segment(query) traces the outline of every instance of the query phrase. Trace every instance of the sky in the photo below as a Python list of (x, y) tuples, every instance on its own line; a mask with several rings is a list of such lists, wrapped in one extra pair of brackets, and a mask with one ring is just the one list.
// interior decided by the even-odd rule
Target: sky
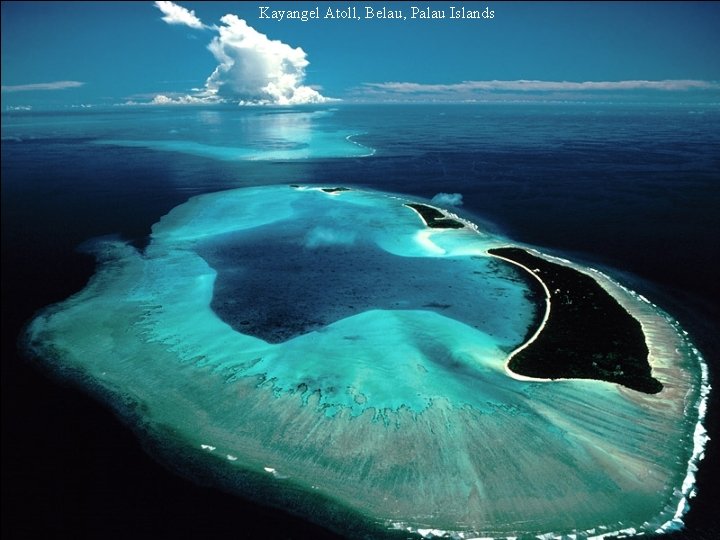
[[(720, 2), (353, 2), (25, 2), (1, 2), (2, 110), (27, 107), (50, 108), (128, 104), (180, 104), (224, 103), (286, 105), (329, 102), (480, 101), (605, 101), (720, 102)], [(286, 10), (317, 12), (317, 20), (277, 19)], [(357, 18), (326, 18), (328, 10), (333, 11), (355, 5)], [(480, 18), (451, 18), (452, 8), (478, 14)], [(395, 19), (377, 17), (381, 9), (403, 16)], [(428, 11), (446, 15), (444, 19), (419, 18)]]

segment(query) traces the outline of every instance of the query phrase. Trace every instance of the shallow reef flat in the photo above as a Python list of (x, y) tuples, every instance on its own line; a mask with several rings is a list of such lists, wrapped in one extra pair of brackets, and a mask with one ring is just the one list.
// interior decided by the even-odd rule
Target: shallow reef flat
[[(92, 246), (99, 268), (84, 290), (41, 313), (27, 328), (26, 347), (60, 372), (66, 372), (107, 397), (121, 415), (132, 405), (133, 421), (150, 437), (182, 449), (221, 474), (224, 487), (316, 520), (353, 537), (347, 516), (358, 516), (379, 531), (404, 530), (460, 537), (653, 531), (680, 524), (703, 442), (701, 420), (706, 376), (699, 355), (675, 321), (656, 306), (600, 272), (520, 246), (527, 254), (591, 279), (642, 329), (633, 339), (644, 341), (647, 370), (662, 387), (643, 392), (609, 381), (573, 378), (561, 369), (549, 377), (521, 377), (507, 369), (508, 357), (534, 336), (545, 308), (527, 271), (488, 252), (513, 245), (446, 211), (390, 193), (298, 185), (235, 189), (194, 197), (159, 220), (144, 252), (118, 240), (99, 239)], [(428, 226), (422, 213), (436, 221), (458, 223), (451, 228)]]

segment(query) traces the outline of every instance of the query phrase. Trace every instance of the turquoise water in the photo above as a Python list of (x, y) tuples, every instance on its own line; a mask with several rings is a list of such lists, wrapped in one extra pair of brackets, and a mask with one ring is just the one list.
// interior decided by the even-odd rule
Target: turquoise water
[[(515, 243), (483, 226), (431, 231), (405, 203), (424, 198), (396, 193), (432, 184), (433, 192), (447, 191), (440, 169), (457, 166), (435, 154), (437, 145), (464, 146), (466, 173), (490, 167), (467, 149), (489, 133), (437, 142), (461, 117), (420, 133), (417, 128), (434, 109), (390, 111), (399, 122), (395, 133), (380, 129), (388, 109), (380, 108), (372, 118), (336, 121), (343, 111), (148, 110), (81, 115), (75, 123), (60, 115), (20, 115), (2, 127), (8, 153), (50, 143), (77, 174), (84, 162), (72, 156), (115, 156), (129, 181), (154, 185), (167, 169), (174, 194), (240, 187), (196, 196), (151, 215), (152, 231), (147, 243), (103, 237), (85, 245), (99, 259), (95, 275), (79, 293), (40, 312), (27, 329), (28, 347), (58, 369), (81, 374), (80, 383), (99, 390), (122, 415), (126, 403), (135, 403), (133, 418), (151, 439), (170, 439), (198, 462), (222, 470), (223, 487), (251, 497), (246, 474), (260, 475), (275, 494), (268, 502), (350, 534), (341, 515), (291, 494), (313, 493), (371, 521), (378, 528), (500, 537), (554, 532), (585, 535), (615, 530), (652, 531), (678, 527), (694, 481), (693, 467), (705, 440), (698, 422), (703, 380), (698, 354), (680, 326), (659, 308), (608, 277), (585, 267), (644, 327), (654, 373), (665, 389), (653, 397), (594, 380), (544, 382), (518, 379), (505, 369), (507, 354), (525, 340), (535, 312), (519, 269), (486, 256), (487, 248)], [(470, 211), (502, 200), (477, 191)], [(112, 166), (100, 170), (91, 160), (87, 175), (115, 178)], [(316, 186), (351, 185), (351, 190), (326, 194)], [(134, 215), (138, 198), (129, 198), (123, 212)], [(84, 216), (80, 202), (71, 198), (75, 216)], [(513, 111), (511, 127), (523, 123)], [(30, 157), (19, 170), (35, 167)], [(399, 160), (413, 167), (390, 167)]]
[[(37, 318), (29, 328), (31, 346), (144, 407), (143, 422), (171, 429), (191, 446), (225, 458), (229, 467), (254, 469), (321, 493), (392, 527), (502, 533), (588, 529), (597, 525), (615, 529), (628, 522), (657, 528), (673, 518), (672, 510), (659, 511), (687, 472), (682, 459), (676, 468), (667, 468), (693, 419), (685, 416), (684, 396), (693, 390), (692, 351), (668, 321), (610, 280), (606, 284), (646, 328), (654, 372), (666, 388), (654, 397), (629, 391), (608, 383), (581, 380), (544, 383), (514, 377), (504, 369), (508, 353), (527, 338), (535, 309), (517, 269), (485, 254), (487, 249), (507, 242), (467, 224), (466, 229), (430, 229), (397, 195), (355, 190), (328, 193), (312, 186), (276, 186), (241, 189), (199, 196), (173, 210), (154, 226), (149, 245), (142, 252), (122, 241), (101, 238), (93, 247), (102, 265), (86, 289)], [(226, 301), (225, 315), (257, 319), (227, 323), (211, 305)], [(363, 287), (363, 279), (388, 281), (384, 288)], [(273, 262), (254, 267), (247, 253)], [(258, 323), (260, 308), (277, 311)], [(216, 288), (219, 275), (235, 284)], [(322, 296), (316, 306), (307, 300), (307, 293)], [(382, 265), (366, 275), (362, 264)], [(270, 289), (259, 293), (255, 283), (265, 283)], [(320, 281), (307, 289), (304, 280)]]
[[(220, 380), (236, 381), (239, 377), (260, 377), (271, 382), (274, 393), (294, 392), (300, 387), (303, 401), (318, 392), (320, 407), (333, 416), (341, 406), (350, 409), (355, 416), (368, 410), (397, 412), (402, 406), (418, 414), (427, 408), (434, 399), (447, 399), (456, 408), (470, 403), (479, 408), (502, 405), (509, 399), (502, 394), (509, 379), (504, 374), (504, 359), (509, 351), (521, 344), (533, 320), (534, 305), (526, 297), (527, 291), (517, 269), (488, 257), (483, 252), (498, 241), (475, 231), (429, 231), (419, 217), (400, 198), (357, 190), (328, 194), (319, 189), (280, 187), (251, 188), (203, 196), (175, 209), (154, 227), (150, 244), (142, 254), (123, 243), (101, 242), (96, 249), (111, 254), (102, 274), (102, 284), (94, 284), (89, 304), (110, 302), (136, 310), (139, 320), (132, 325), (148, 343), (162, 343), (176, 354), (179, 364), (191, 364), (218, 373)], [(248, 258), (231, 249), (247, 237), (251, 244), (246, 247), (270, 267), (252, 268)], [(230, 326), (212, 308), (213, 302), (230, 302), (223, 311), (234, 319), (248, 319), (245, 324), (256, 332), (246, 332), (241, 320)], [(218, 273), (239, 285), (216, 288)], [(311, 306), (307, 295), (314, 294), (319, 305)], [(373, 273), (365, 273), (362, 265), (374, 265)], [(81, 308), (86, 302), (77, 298), (71, 304)]]
[[(238, 108), (181, 111), (170, 116), (150, 110), (140, 112), (132, 108), (127, 111), (77, 114), (76, 122), (68, 124), (63, 116), (52, 113), (41, 113), (35, 116), (22, 117), (7, 130), (4, 124), (3, 138), (12, 139), (29, 139), (51, 135), (57, 137), (76, 136), (80, 133), (93, 133), (93, 144), (133, 147), (180, 153), (226, 161), (293, 160), (312, 158), (349, 158), (369, 155), (374, 151), (354, 141), (352, 137), (356, 132), (340, 129), (326, 122), (332, 114), (332, 110), (273, 110), (257, 109), (249, 113)], [(122, 122), (114, 121), (122, 116)]]

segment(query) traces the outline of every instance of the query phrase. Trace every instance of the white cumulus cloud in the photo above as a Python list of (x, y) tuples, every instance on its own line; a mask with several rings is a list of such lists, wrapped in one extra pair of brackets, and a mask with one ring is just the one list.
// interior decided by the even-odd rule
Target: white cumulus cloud
[(211, 102), (213, 101), (206, 97), (199, 97), (191, 95), (173, 95), (157, 94), (152, 99), (150, 104), (157, 105), (176, 105), (199, 104)]
[(305, 239), (304, 246), (312, 249), (326, 246), (339, 245), (350, 245), (355, 243), (357, 237), (357, 233), (351, 230), (333, 229), (326, 227), (318, 226), (308, 233)]
[(155, 5), (164, 15), (161, 19), (169, 24), (175, 24), (184, 25), (192, 28), (201, 29), (206, 27), (199, 18), (198, 18), (193, 10), (189, 10), (170, 1), (156, 1)]
[(442, 193), (442, 192), (435, 195), (431, 200), (432, 203), (441, 206), (461, 206), (463, 203), (463, 198), (462, 194), (458, 193)]
[(157, 96), (156, 104), (210, 102), (214, 101), (235, 102), (242, 104), (263, 104), (290, 105), (325, 102), (329, 100), (314, 88), (304, 84), (308, 61), (306, 52), (300, 47), (293, 47), (278, 40), (273, 40), (248, 25), (246, 21), (232, 14), (223, 15), (218, 26), (206, 26), (193, 12), (171, 2), (159, 2), (154, 3), (166, 16), (162, 19), (169, 24), (184, 24), (193, 28), (204, 28), (218, 32), (207, 47), (219, 63), (207, 80), (203, 89), (180, 99), (167, 96)]
[(249, 26), (245, 21), (232, 14), (222, 16), (218, 34), (208, 47), (220, 64), (206, 81), (206, 91), (222, 98), (238, 99), (242, 103), (276, 104), (287, 105), (322, 102), (326, 100), (320, 93), (308, 86), (303, 85), (306, 68), (309, 64), (306, 53), (300, 47), (294, 48), (278, 40), (273, 40)]

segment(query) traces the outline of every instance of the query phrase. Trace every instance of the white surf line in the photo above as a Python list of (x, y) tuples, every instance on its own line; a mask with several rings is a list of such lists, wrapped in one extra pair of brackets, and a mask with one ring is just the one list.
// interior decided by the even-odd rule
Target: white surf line
[(345, 137), (345, 140), (359, 147), (369, 151), (369, 153), (363, 154), (355, 157), (370, 157), (376, 155), (377, 149), (369, 147), (358, 142), (352, 139), (352, 137), (361, 136), (367, 133), (355, 133), (357, 134), (352, 134)]
[(439, 228), (430, 227), (428, 223), (419, 211), (418, 211), (409, 204), (416, 204), (431, 208), (441, 213), (444, 219), (455, 220), (463, 224), (465, 228), (479, 232), (477, 226), (471, 222), (465, 219), (460, 217), (453, 213), (426, 203), (420, 203), (413, 201), (408, 201), (398, 198), (400, 200), (404, 200), (403, 205), (410, 209), (418, 215), (423, 223), (433, 232), (458, 230), (460, 229), (437, 227)]
[[(546, 325), (550, 315), (551, 307), (551, 297), (549, 289), (546, 285), (536, 273), (526, 266), (518, 262), (502, 256), (486, 252), (490, 256), (506, 261), (523, 269), (531, 275), (540, 283), (544, 290), (546, 295), (545, 300), (546, 308), (543, 318), (539, 327), (529, 340), (511, 352), (508, 356), (504, 365), (504, 368), (507, 375), (514, 379), (524, 381), (535, 381), (548, 382), (561, 379), (539, 378), (531, 377), (515, 373), (509, 367), (509, 363), (514, 356), (528, 347), (536, 340)], [(505, 247), (517, 247), (515, 246), (502, 246)]]
[[(672, 324), (653, 311), (659, 307), (637, 292), (632, 290), (601, 271), (589, 266), (584, 267), (579, 264), (560, 257), (549, 255), (533, 250), (528, 250), (551, 263), (569, 268), (589, 277), (617, 302), (626, 313), (640, 324), (643, 335), (644, 342), (648, 350), (647, 360), (651, 370), (651, 375), (657, 375), (656, 369), (664, 367), (664, 363), (651, 336), (653, 323), (651, 318), (659, 318), (665, 320), (664, 324), (669, 325), (672, 329)], [(644, 311), (646, 309), (652, 310), (649, 314)], [(676, 329), (675, 334), (679, 335)]]

